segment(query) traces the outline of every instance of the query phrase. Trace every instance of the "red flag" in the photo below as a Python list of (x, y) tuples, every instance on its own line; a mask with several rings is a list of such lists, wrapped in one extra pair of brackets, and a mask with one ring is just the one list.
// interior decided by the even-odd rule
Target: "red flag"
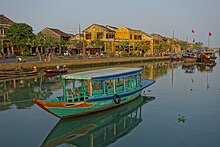
[(210, 32), (207, 34), (210, 36), (212, 36), (212, 33)]
[(192, 29), (192, 33), (195, 33), (195, 31), (196, 30)]

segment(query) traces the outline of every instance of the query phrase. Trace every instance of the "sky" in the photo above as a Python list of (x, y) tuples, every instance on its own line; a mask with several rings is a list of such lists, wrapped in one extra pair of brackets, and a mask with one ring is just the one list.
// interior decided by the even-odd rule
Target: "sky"
[[(57, 28), (67, 33), (79, 33), (79, 24), (82, 31), (94, 23), (102, 25), (111, 25), (119, 28), (123, 26), (134, 29), (141, 30), (149, 34), (156, 33), (171, 38), (174, 30), (174, 37), (191, 43), (194, 38), (197, 42), (201, 42), (206, 46), (208, 46), (208, 33), (212, 31), (212, 36), (210, 36), (210, 47), (220, 47), (220, 0), (107, 0), (109, 1), (103, 0), (0, 0), (0, 14), (3, 14), (15, 22), (20, 23), (27, 23), (32, 27), (35, 33), (37, 33), (47, 27)], [(191, 33), (193, 28), (196, 33)]]

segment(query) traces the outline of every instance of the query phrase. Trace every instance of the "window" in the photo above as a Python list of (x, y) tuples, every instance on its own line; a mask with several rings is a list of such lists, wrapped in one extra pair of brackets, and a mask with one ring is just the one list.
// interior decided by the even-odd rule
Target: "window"
[(103, 39), (103, 32), (98, 32), (97, 35), (97, 39)]
[(115, 35), (113, 34), (106, 34), (106, 39), (114, 39), (115, 37)]
[(142, 36), (140, 35), (134, 35), (134, 40), (142, 40)]
[(132, 40), (132, 34), (130, 34), (130, 40)]
[(91, 39), (91, 33), (86, 33), (86, 39)]

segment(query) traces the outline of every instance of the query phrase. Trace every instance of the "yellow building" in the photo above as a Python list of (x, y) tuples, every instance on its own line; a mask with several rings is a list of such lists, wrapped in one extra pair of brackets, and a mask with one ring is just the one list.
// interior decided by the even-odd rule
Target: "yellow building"
[[(98, 52), (102, 51), (111, 53), (112, 52), (112, 48), (114, 48), (115, 32), (115, 31), (117, 28), (109, 26), (104, 26), (96, 24), (93, 24), (84, 30), (83, 31), (85, 44), (84, 47), (88, 52), (89, 50), (91, 54), (95, 54), (93, 53)], [(98, 44), (98, 41), (96, 40), (99, 40), (103, 42), (103, 45)], [(94, 41), (97, 41), (97, 43), (96, 45)]]
[[(130, 53), (133, 51), (138, 52), (142, 52), (144, 55), (144, 53), (149, 54), (153, 52), (153, 39), (146, 33), (140, 30), (136, 30), (125, 27), (122, 27), (117, 30), (116, 31), (115, 39), (116, 45), (116, 50), (114, 51), (121, 51), (123, 48), (126, 53)], [(122, 46), (125, 45), (124, 47)]]
[[(84, 39), (86, 43), (85, 47), (87, 51), (90, 47), (90, 51), (99, 51), (98, 49), (100, 49), (100, 51), (103, 51), (110, 53), (117, 53), (121, 51), (122, 51), (126, 54), (128, 54), (132, 52), (132, 51), (136, 51), (138, 52), (142, 51), (142, 53), (151, 53), (153, 50), (153, 40), (149, 35), (144, 32), (140, 30), (136, 30), (125, 27), (123, 27), (119, 28), (107, 25), (108, 26), (104, 26), (96, 24), (93, 24), (87, 28), (83, 31), (84, 37)], [(101, 50), (99, 44), (94, 44), (94, 40), (99, 40), (103, 42), (103, 47), (102, 45)], [(147, 52), (143, 49), (146, 45), (149, 49)]]

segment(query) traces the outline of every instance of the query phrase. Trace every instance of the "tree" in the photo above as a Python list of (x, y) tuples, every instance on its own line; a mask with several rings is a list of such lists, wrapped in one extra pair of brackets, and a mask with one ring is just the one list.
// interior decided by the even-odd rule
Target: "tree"
[(146, 41), (142, 42), (135, 42), (135, 48), (136, 48), (144, 53), (146, 53), (150, 48), (150, 42)]
[(98, 48), (102, 49), (104, 45), (104, 42), (98, 39), (94, 40), (92, 40), (90, 44), (94, 47), (98, 47)]
[(38, 55), (40, 61), (42, 61), (41, 54), (39, 50), (39, 47), (41, 47), (41, 52), (43, 47), (44, 47), (45, 43), (45, 38), (41, 32), (39, 33), (36, 35), (35, 34), (35, 38), (31, 40), (31, 45), (32, 49), (34, 47), (36, 47), (36, 52)]
[(123, 41), (121, 42), (120, 43), (120, 51), (123, 51), (124, 55), (126, 52), (126, 48), (127, 50), (129, 46), (129, 42), (127, 41)]
[(203, 47), (202, 48), (203, 44), (202, 42), (197, 42), (195, 43), (194, 43), (192, 48), (195, 50), (202, 49)]
[(166, 51), (168, 48), (169, 47), (167, 43), (165, 42), (161, 42), (159, 45), (159, 50), (162, 51)]
[(30, 50), (28, 49), (29, 45), (28, 42), (30, 42), (30, 40), (34, 39), (34, 35), (32, 27), (27, 24), (23, 23), (15, 23), (10, 26), (10, 27), (6, 29), (6, 35), (11, 41), (13, 45), (17, 46), (17, 47), (22, 49), (24, 52), (28, 52)]
[(181, 50), (187, 50), (188, 48), (188, 43), (185, 41), (181, 41), (179, 44), (181, 48)]

